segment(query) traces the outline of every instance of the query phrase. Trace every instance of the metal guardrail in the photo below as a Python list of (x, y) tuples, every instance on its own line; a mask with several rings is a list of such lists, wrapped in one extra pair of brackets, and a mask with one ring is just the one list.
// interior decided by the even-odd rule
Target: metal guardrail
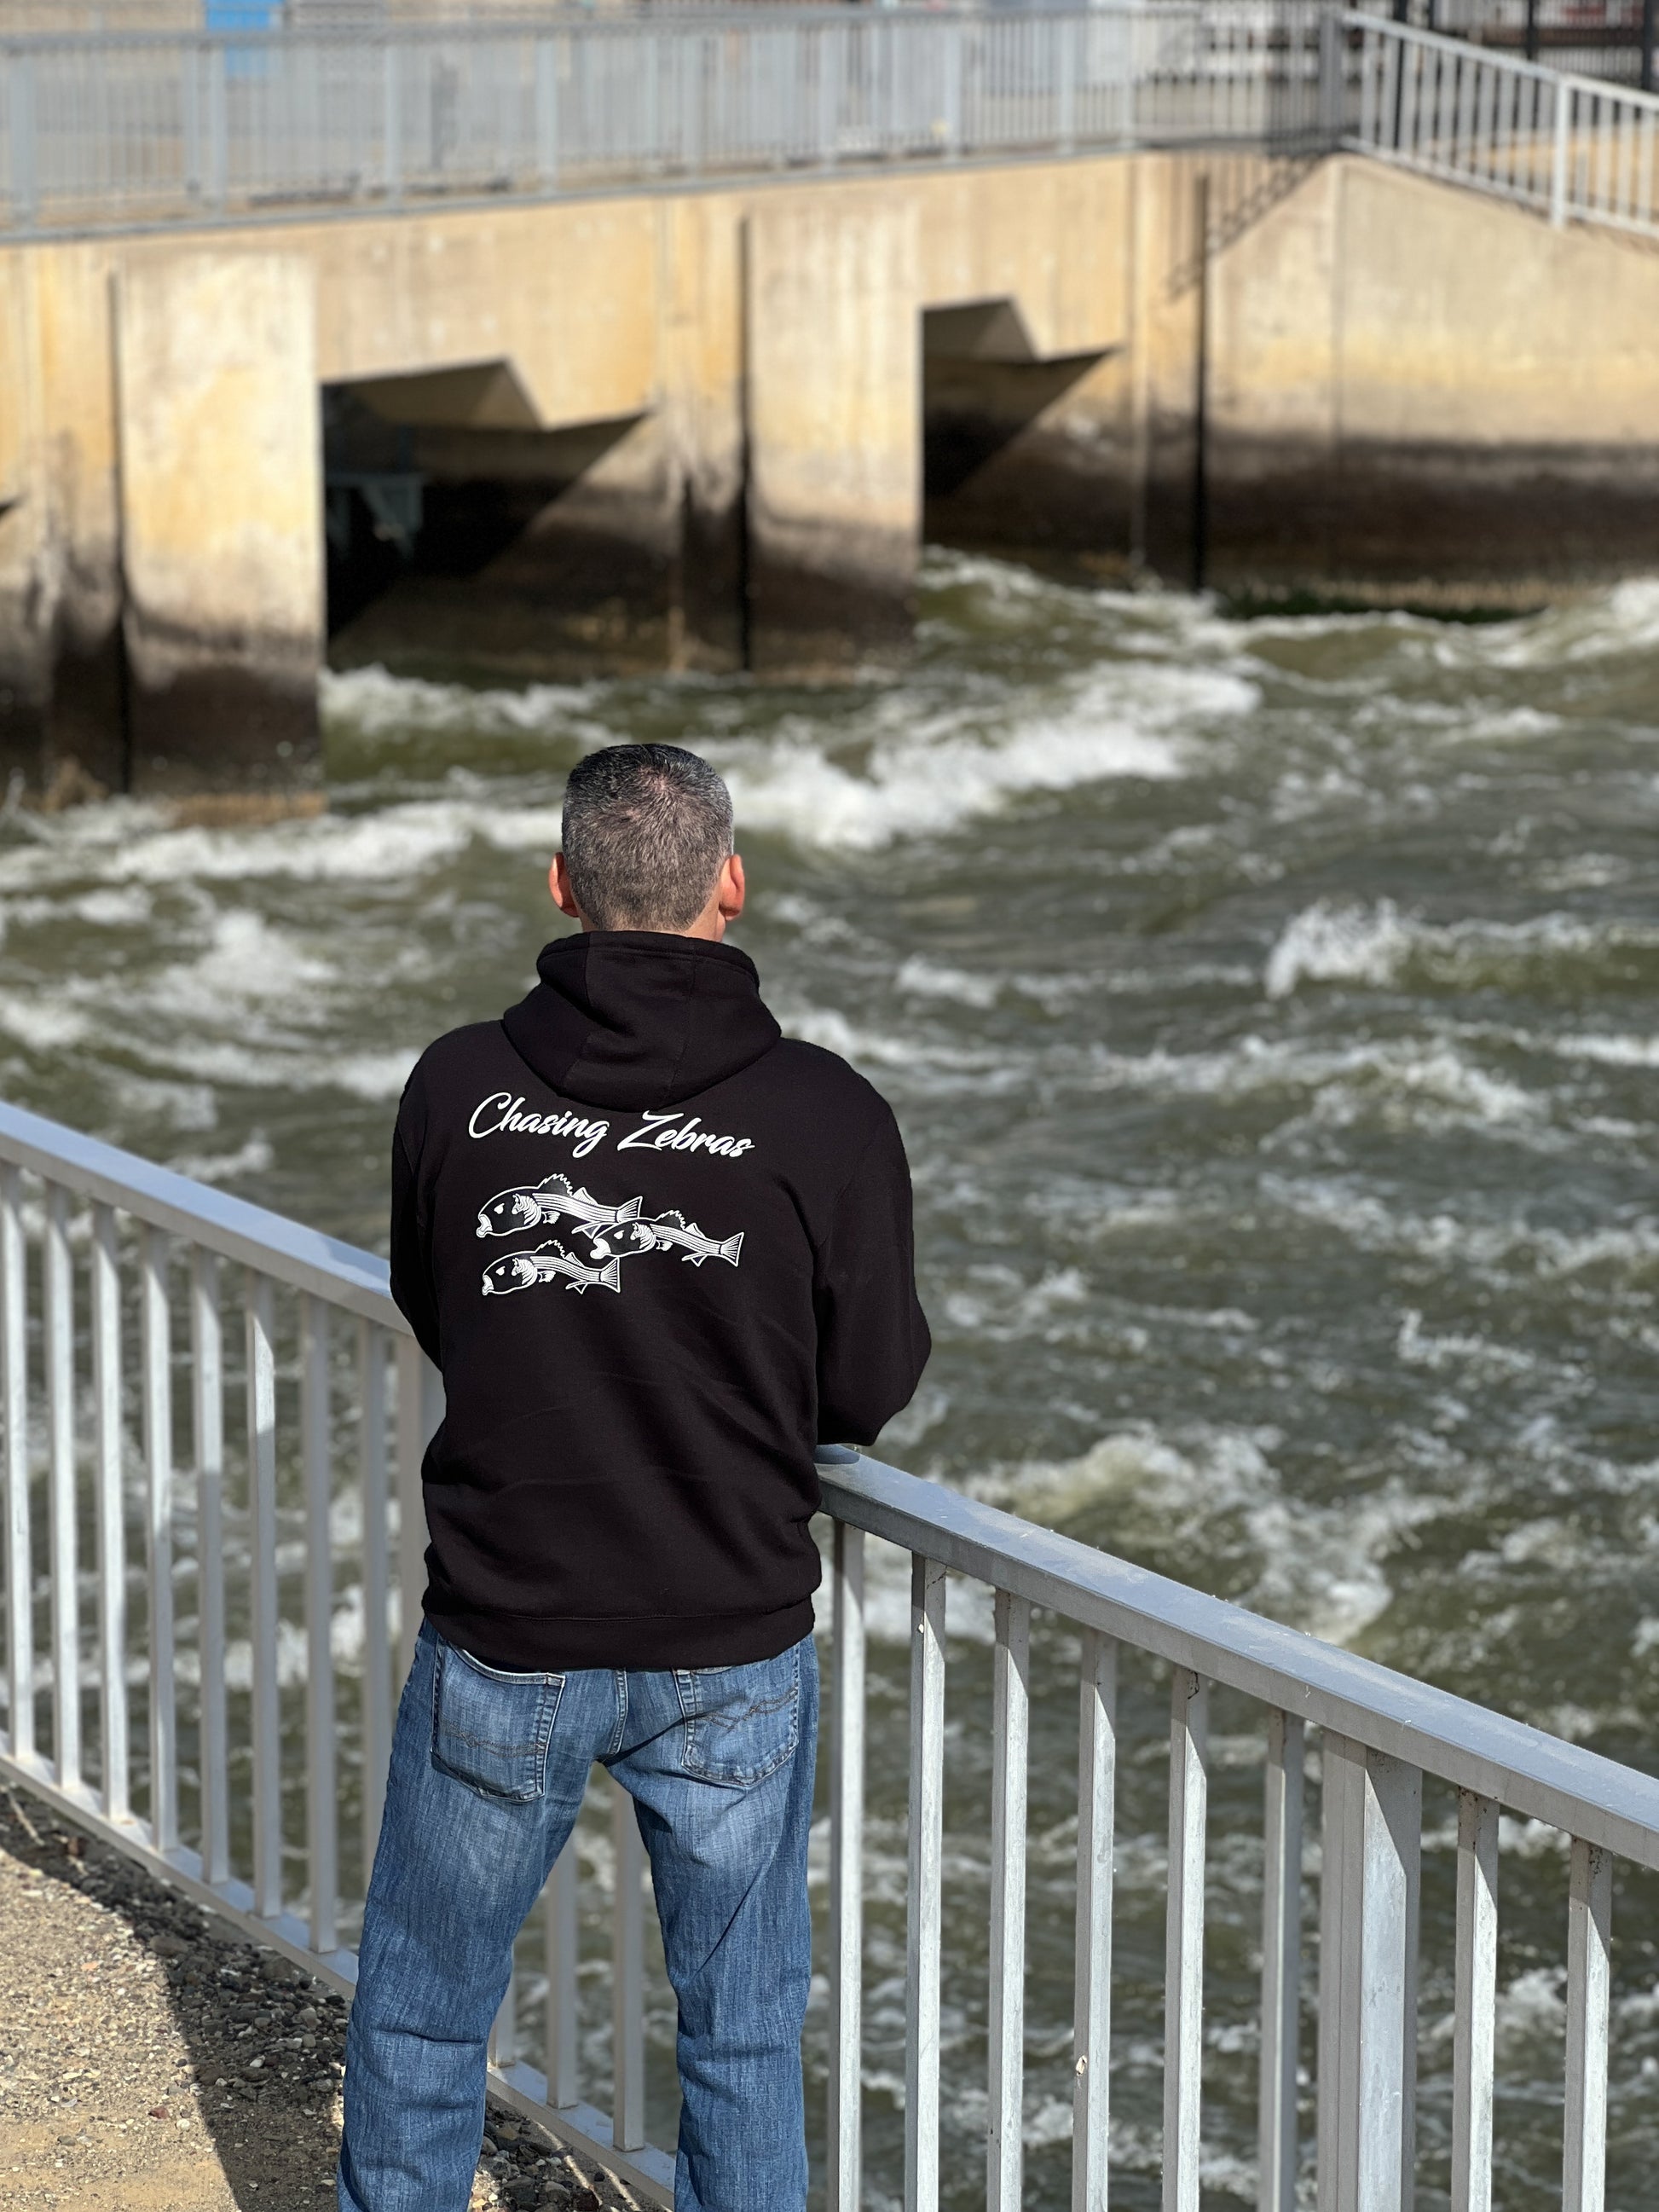
[(1437, 179), (1470, 186), (1547, 215), (1555, 225), (1575, 220), (1650, 236), (1659, 234), (1659, 177), (1656, 173), (1656, 132), (1659, 128), (1659, 97), (1571, 76), (1358, 12), (1342, 18), (1352, 44), (1344, 146)]
[(275, 212), (398, 208), (445, 197), (538, 197), (599, 187), (830, 171), (869, 164), (1004, 158), (1140, 143), (1294, 141), (1319, 127), (1319, 7), (1315, 0), (1282, 0), (1266, 17), (1211, 0), (1146, 0), (1142, 3), (1025, 12), (811, 8), (382, 29), (370, 33), (280, 33), (0, 40), (0, 233), (246, 219)]
[[(5, 1723), (0, 1770), (342, 1990), (384, 1784), (394, 1671), (407, 1657), (422, 1574), (419, 1457), (435, 1412), (431, 1378), (371, 1256), (16, 1109), (0, 1106), (0, 1474), (3, 1474)], [(1164, 2130), (1164, 2203), (1197, 2212), (1211, 1686), (1255, 1701), (1267, 1753), (1260, 2090), (1261, 2212), (1295, 2212), (1304, 1770), (1309, 1729), (1318, 1732), (1322, 1803), (1318, 2084), (1319, 2203), (1334, 2212), (1394, 2212), (1410, 2197), (1422, 1788), (1433, 1777), (1458, 1790), (1452, 2204), (1491, 2209), (1500, 1808), (1568, 1836), (1565, 2212), (1601, 2212), (1607, 2119), (1612, 1871), (1616, 1856), (1659, 1869), (1659, 1780), (880, 1463), (843, 1451), (821, 1455), (825, 1509), (834, 1520), (831, 1789), (830, 2212), (856, 2212), (860, 2196), (867, 1538), (911, 1556), (904, 2201), (908, 2212), (935, 2212), (939, 2191), (942, 1842), (949, 1578), (990, 1587), (994, 1608), (988, 2212), (1017, 2212), (1021, 2198), (1030, 1655), (1033, 1607), (1080, 1630), (1073, 2154), (1076, 2203), (1106, 2202), (1119, 1649), (1149, 1655), (1171, 1669)], [(494, 2093), (667, 2207), (672, 2160), (644, 2141), (643, 1856), (627, 1802), (615, 1792), (611, 1896), (614, 2024), (609, 2115), (584, 2100), (577, 2054), (578, 1897), (571, 1846), (548, 1885), (542, 2063), (522, 2053), (510, 1990), (492, 2047)], [(356, 1575), (362, 1651), (349, 1673), (333, 1657), (337, 1583)], [(360, 1844), (342, 1856), (341, 1782), (361, 1778)]]

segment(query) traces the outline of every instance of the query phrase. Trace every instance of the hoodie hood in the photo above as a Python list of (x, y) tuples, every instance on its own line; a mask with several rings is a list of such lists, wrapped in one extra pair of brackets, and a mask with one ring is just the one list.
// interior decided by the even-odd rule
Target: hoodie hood
[(538, 985), (501, 1018), (507, 1038), (521, 1058), (551, 1088), (583, 1103), (639, 1111), (692, 1097), (750, 1066), (777, 1042), (782, 1032), (760, 997), (757, 971), (745, 953), (723, 943), (658, 933), (594, 932), (565, 937), (547, 945), (538, 959)]

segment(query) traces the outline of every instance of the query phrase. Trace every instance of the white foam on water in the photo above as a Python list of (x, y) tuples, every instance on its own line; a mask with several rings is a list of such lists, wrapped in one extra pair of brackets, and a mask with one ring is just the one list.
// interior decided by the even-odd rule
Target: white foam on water
[(378, 738), (396, 738), (421, 734), (496, 733), (565, 734), (574, 715), (591, 705), (598, 690), (594, 685), (535, 684), (517, 689), (471, 687), (392, 675), (382, 665), (374, 664), (347, 671), (324, 671), (319, 685), (319, 705), (325, 722)]
[(1068, 702), (1048, 708), (1009, 702), (983, 733), (964, 728), (963, 708), (926, 714), (910, 697), (886, 700), (871, 712), (876, 732), (863, 769), (855, 769), (826, 749), (817, 733), (798, 725), (769, 741), (707, 748), (726, 775), (744, 829), (769, 830), (819, 849), (874, 850), (901, 838), (946, 834), (1023, 796), (1062, 792), (1095, 782), (1127, 779), (1169, 781), (1189, 773), (1188, 737), (1202, 724), (1250, 714), (1260, 700), (1255, 686), (1226, 673), (1121, 664), (1094, 674)]
[(1659, 1263), (1659, 1217), (1644, 1215), (1615, 1225), (1577, 1232), (1534, 1224), (1518, 1209), (1505, 1221), (1465, 1219), (1448, 1209), (1428, 1214), (1390, 1208), (1382, 1200), (1340, 1181), (1318, 1177), (1292, 1178), (1268, 1172), (1261, 1182), (1263, 1198), (1336, 1231), (1364, 1249), (1444, 1263), (1455, 1261), (1493, 1278), (1518, 1267), (1547, 1279), (1579, 1274), (1594, 1268), (1647, 1272)]
[(1526, 980), (1530, 974), (1567, 962), (1594, 960), (1616, 951), (1659, 951), (1659, 929), (1623, 919), (1593, 924), (1556, 911), (1512, 924), (1478, 919), (1437, 926), (1403, 914), (1393, 900), (1385, 898), (1369, 905), (1318, 901), (1287, 921), (1270, 952), (1263, 973), (1263, 990), (1272, 1000), (1289, 997), (1305, 982), (1359, 982), (1378, 988), (1399, 982), (1408, 968), (1415, 979), (1456, 987)]
[(112, 884), (242, 884), (264, 878), (303, 883), (412, 882), (460, 854), (476, 839), (502, 853), (552, 854), (558, 842), (558, 809), (459, 799), (410, 801), (356, 815), (331, 814), (256, 829), (169, 828), (164, 814), (122, 803), (84, 810), (64, 818), (70, 827), (0, 854), (0, 893), (61, 882), (66, 875), (90, 876)]
[(1206, 1526), (1224, 1516), (1243, 1527), (1258, 1565), (1255, 1580), (1238, 1601), (1334, 1643), (1346, 1643), (1363, 1632), (1386, 1608), (1392, 1593), (1378, 1564), (1402, 1532), (1435, 1516), (1440, 1504), (1393, 1483), (1326, 1508), (1287, 1495), (1271, 1455), (1279, 1441), (1277, 1434), (1196, 1425), (1173, 1437), (1141, 1424), (1107, 1437), (1074, 1461), (1031, 1461), (974, 1477), (962, 1486), (970, 1493), (1048, 1524), (1112, 1508), (1127, 1535), (1152, 1540), (1169, 1555), (1204, 1558)]

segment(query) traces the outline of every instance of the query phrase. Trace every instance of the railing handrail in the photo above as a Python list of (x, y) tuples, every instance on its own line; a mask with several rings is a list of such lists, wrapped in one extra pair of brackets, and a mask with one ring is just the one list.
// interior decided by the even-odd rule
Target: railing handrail
[(1569, 93), (1580, 93), (1659, 116), (1659, 93), (1647, 94), (1612, 81), (1558, 70), (1542, 63), (1534, 63), (1459, 37), (1429, 32), (1360, 9), (1345, 9), (1340, 19), (1345, 28), (1362, 31), (1368, 38), (1437, 51), (1510, 76), (1544, 82)]
[[(286, 51), (303, 45), (331, 49), (377, 48), (386, 46), (474, 43), (547, 37), (625, 38), (647, 28), (665, 36), (691, 38), (723, 28), (793, 27), (819, 21), (848, 22), (848, 0), (795, 0), (769, 7), (758, 0), (714, 0), (714, 4), (659, 11), (647, 5), (623, 5), (599, 15), (577, 6), (537, 14), (476, 17), (230, 27), (195, 25), (173, 28), (9, 33), (0, 27), (0, 53), (156, 50), (180, 46)], [(1076, 16), (1097, 23), (1103, 17), (1153, 15), (1159, 21), (1201, 17), (1215, 9), (1212, 0), (1065, 0), (1065, 4), (1044, 5), (1039, 12), (1042, 21)], [(883, 10), (878, 21), (931, 24), (949, 20), (1010, 20), (1010, 12), (973, 0), (943, 0), (943, 4)]]
[(1659, 1868), (1659, 1779), (1369, 1659), (962, 1494), (863, 1455), (850, 1462), (819, 1463), (825, 1506), (833, 1517), (1324, 1728), (1648, 1867)]
[[(1659, 1779), (1291, 1627), (872, 1458), (828, 1453), (818, 1465), (826, 1509), (833, 1517), (1302, 1718), (1648, 1867), (1659, 1869)], [(390, 1297), (386, 1263), (373, 1254), (31, 1112), (0, 1103), (0, 1159), (304, 1290), (405, 1337), (410, 1331)]]
[(0, 1102), (0, 1162), (31, 1170), (81, 1196), (119, 1207), (148, 1224), (182, 1237), (406, 1337), (412, 1332), (390, 1296), (387, 1262), (365, 1250), (17, 1106)]

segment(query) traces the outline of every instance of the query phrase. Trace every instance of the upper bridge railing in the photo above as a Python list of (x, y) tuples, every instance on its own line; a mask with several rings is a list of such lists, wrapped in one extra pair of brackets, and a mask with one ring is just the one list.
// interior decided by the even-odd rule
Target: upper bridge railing
[(1320, 129), (1321, 6), (1301, 0), (1243, 11), (1225, 0), (1110, 0), (1103, 6), (1013, 12), (981, 7), (933, 11), (813, 6), (386, 26), (368, 30), (7, 38), (0, 32), (0, 234), (409, 208), (441, 198), (543, 197), (591, 190), (1180, 143), (1302, 143)]
[(1558, 226), (1572, 220), (1649, 236), (1659, 234), (1659, 175), (1656, 172), (1656, 134), (1659, 132), (1659, 97), (1592, 78), (1566, 75), (1462, 40), (1437, 35), (1371, 15), (1344, 16), (1346, 46), (1343, 146), (1439, 180), (1469, 186), (1547, 216)]
[[(1169, 1689), (1162, 2155), (1165, 2207), (1197, 2212), (1206, 2003), (1217, 2003), (1218, 1961), (1206, 1937), (1206, 1886), (1223, 1875), (1208, 1798), (1245, 1747), (1264, 1771), (1258, 1998), (1260, 2212), (1297, 2205), (1304, 1790), (1318, 1776), (1317, 2201), (1330, 2212), (1399, 2212), (1412, 2201), (1424, 1791), (1455, 1796), (1450, 2204), (1489, 2212), (1492, 2196), (1501, 1814), (1535, 1887), (1540, 1832), (1559, 1832), (1565, 1960), (1564, 2208), (1603, 2207), (1614, 1863), (1659, 1869), (1659, 1780), (951, 1492), (843, 1450), (821, 1467), (832, 1539), (829, 1795), (828, 2207), (850, 2212), (860, 2203), (872, 2022), (865, 2021), (869, 1765), (891, 1766), (890, 1728), (866, 1731), (883, 1562), (908, 1555), (910, 1600), (902, 1997), (903, 2043), (902, 2200), (908, 2212), (935, 2212), (941, 2185), (941, 2008), (943, 1905), (967, 1877), (945, 1855), (945, 1790), (984, 1752), (990, 1814), (984, 2047), (989, 2212), (1021, 2205), (1029, 1887), (1035, 1959), (1074, 1959), (1069, 2063), (1074, 2203), (1095, 2212), (1107, 2202), (1120, 1807), (1158, 1750), (1138, 1690), (1121, 1741), (1118, 1679), (1166, 1672)], [(394, 1678), (406, 1662), (422, 1577), (419, 1456), (437, 1410), (434, 1385), (371, 1256), (19, 1109), (0, 1106), (0, 1453), (5, 1528), (2, 1776), (32, 1789), (198, 1899), (345, 1990), (387, 1759)], [(572, 1841), (525, 1936), (492, 2051), (495, 2093), (667, 2207), (672, 2161), (647, 2142), (644, 1858), (626, 1801), (614, 1790), (610, 1840), (587, 1820), (586, 1905)], [(1042, 1729), (1044, 1790), (1076, 1698), (1076, 1847), (1055, 1882), (1053, 1827), (1039, 1838), (1028, 1810), (1028, 1746)], [(594, 1896), (611, 1928), (611, 2047), (596, 2070), (579, 1980)], [(975, 1726), (973, 1619), (988, 1595), (989, 1745)], [(1237, 1725), (1211, 1753), (1212, 1698)], [(1027, 1885), (1028, 1831), (1045, 1871)], [(949, 1636), (951, 1585), (967, 1635)]]

